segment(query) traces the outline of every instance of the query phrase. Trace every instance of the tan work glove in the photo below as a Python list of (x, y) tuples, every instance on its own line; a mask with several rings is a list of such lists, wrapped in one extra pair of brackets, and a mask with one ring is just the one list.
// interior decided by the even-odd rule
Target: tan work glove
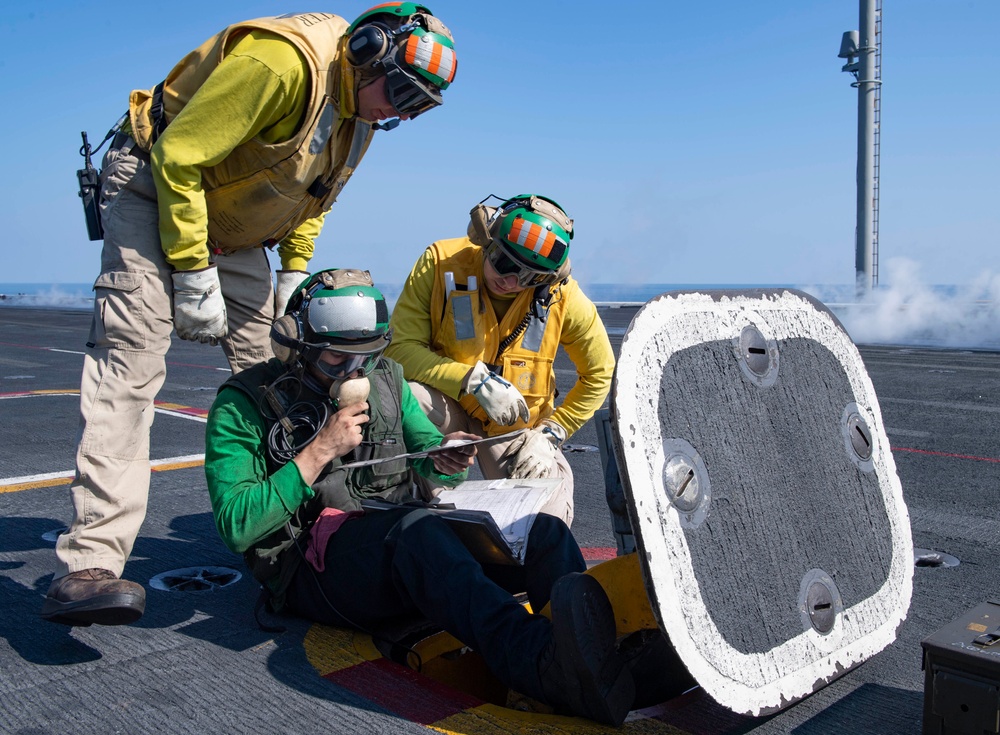
[(288, 303), (294, 294), (298, 286), (310, 275), (304, 271), (292, 270), (278, 270), (276, 273), (276, 280), (274, 300), (274, 314), (275, 318), (282, 316), (285, 312)]
[(217, 269), (214, 265), (207, 268), (193, 271), (177, 271), (172, 274), (174, 289), (173, 299), (174, 307), (174, 325), (178, 335), (183, 339), (216, 345), (218, 340), (228, 334), (228, 324), (226, 306), (221, 291), (221, 286)]
[(520, 441), (508, 449), (504, 456), (513, 456), (513, 461), (509, 473), (510, 478), (525, 479), (545, 478), (552, 476), (557, 452), (568, 435), (565, 428), (551, 420), (546, 420), (521, 436)]
[(519, 417), (523, 421), (527, 421), (530, 417), (529, 409), (523, 396), (511, 383), (489, 370), (485, 363), (478, 361), (469, 372), (463, 382), (463, 391), (474, 396), (492, 421), (503, 426), (513, 425)]

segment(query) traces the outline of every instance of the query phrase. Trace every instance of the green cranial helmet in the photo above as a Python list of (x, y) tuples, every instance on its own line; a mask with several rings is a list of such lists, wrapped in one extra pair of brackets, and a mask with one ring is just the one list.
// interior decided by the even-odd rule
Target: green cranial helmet
[[(314, 366), (331, 378), (338, 379), (352, 375), (360, 368), (366, 376), (370, 373), (391, 340), (388, 308), (383, 294), (374, 286), (369, 272), (351, 269), (331, 269), (318, 272), (305, 280), (289, 302), (285, 316), (275, 322), (271, 334), (273, 342), (290, 350), (295, 357)], [(347, 360), (334, 366), (319, 358), (327, 351), (349, 356)]]
[(347, 57), (359, 74), (359, 85), (363, 86), (384, 75), (386, 79), (386, 92), (388, 99), (398, 113), (412, 118), (442, 103), (441, 91), (449, 87), (454, 78), (457, 67), (453, 36), (447, 27), (424, 5), (412, 2), (388, 2), (373, 7), (358, 17), (348, 29)]
[(509, 255), (513, 256), (516, 261), (529, 268), (542, 271), (557, 271), (568, 257), (569, 245), (572, 235), (572, 222), (558, 204), (550, 199), (534, 195), (521, 195), (505, 201), (499, 209), (499, 226), (495, 238)]

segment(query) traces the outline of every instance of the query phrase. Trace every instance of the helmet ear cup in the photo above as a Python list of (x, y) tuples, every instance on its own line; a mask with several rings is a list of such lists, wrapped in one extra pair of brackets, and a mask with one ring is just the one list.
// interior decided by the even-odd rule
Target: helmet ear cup
[(571, 274), (571, 263), (569, 258), (567, 257), (563, 263), (555, 273), (554, 282), (557, 283), (566, 280)]
[(392, 34), (387, 27), (376, 23), (368, 23), (357, 28), (348, 40), (346, 53), (349, 63), (355, 67), (367, 67), (383, 58), (391, 47)]
[(489, 245), (493, 238), (494, 232), (491, 231), (491, 220), (495, 215), (497, 208), (488, 206), (481, 204), (477, 204), (470, 212), (470, 222), (466, 233), (475, 246), (485, 247)]
[(301, 343), (302, 336), (299, 321), (296, 314), (286, 314), (273, 322), (270, 333), (272, 351), (280, 361), (287, 364), (293, 362), (298, 356), (299, 351), (298, 347)]

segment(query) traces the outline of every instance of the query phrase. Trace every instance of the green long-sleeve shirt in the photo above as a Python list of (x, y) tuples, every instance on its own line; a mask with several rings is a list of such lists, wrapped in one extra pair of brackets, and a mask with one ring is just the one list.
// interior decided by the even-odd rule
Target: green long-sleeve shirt
[[(314, 497), (314, 492), (302, 478), (294, 462), (289, 462), (269, 475), (266, 456), (266, 423), (253, 400), (237, 387), (223, 386), (207, 418), (205, 467), (207, 482), (217, 529), (224, 543), (234, 552), (241, 553), (285, 524), (302, 503)], [(419, 452), (442, 444), (443, 436), (421, 410), (404, 380), (400, 404), (402, 428), (407, 452)], [(412, 466), (418, 473), (443, 485), (454, 485), (467, 478), (467, 471), (452, 475), (440, 475), (429, 458), (412, 460)]]

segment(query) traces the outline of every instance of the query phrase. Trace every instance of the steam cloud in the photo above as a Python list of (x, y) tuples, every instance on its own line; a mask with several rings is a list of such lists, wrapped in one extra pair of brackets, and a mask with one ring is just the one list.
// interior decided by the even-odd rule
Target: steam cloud
[(845, 303), (827, 289), (805, 289), (831, 307), (856, 343), (962, 348), (1000, 349), (1000, 274), (985, 272), (967, 286), (944, 289), (927, 285), (921, 280), (919, 263), (905, 258), (895, 258), (888, 261), (884, 271), (889, 286), (876, 288), (861, 303)]
[[(906, 258), (894, 258), (885, 262), (883, 281), (892, 285), (875, 288), (861, 303), (855, 302), (852, 288), (836, 287), (801, 287), (806, 291), (828, 305), (842, 322), (855, 343), (1000, 350), (1000, 274), (985, 272), (968, 286), (949, 288), (927, 285), (922, 281), (919, 263)], [(19, 293), (16, 284), (6, 285), (0, 291), (0, 306), (91, 309), (93, 294), (89, 287), (52, 285), (47, 290)], [(398, 296), (400, 285), (379, 284), (391, 307)], [(625, 301), (643, 288), (640, 284), (634, 287), (624, 287), (613, 295), (613, 299)], [(645, 296), (636, 305), (645, 302)]]

